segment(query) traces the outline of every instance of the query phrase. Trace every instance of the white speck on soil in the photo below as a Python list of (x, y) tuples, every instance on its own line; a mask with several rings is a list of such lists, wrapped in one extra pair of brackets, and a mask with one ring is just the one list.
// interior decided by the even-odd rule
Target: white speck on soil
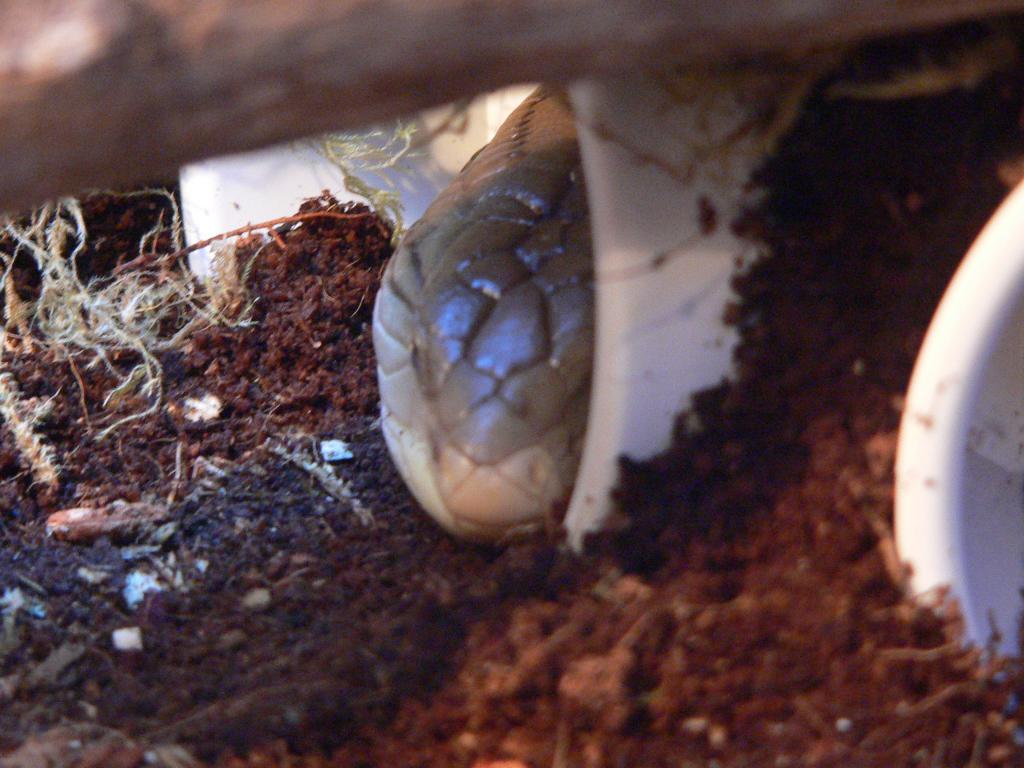
[(135, 626), (116, 629), (112, 633), (112, 643), (114, 648), (119, 651), (143, 651), (143, 638), (141, 629)]
[(186, 398), (183, 403), (184, 407), (183, 415), (189, 422), (207, 422), (218, 418), (223, 408), (223, 403), (217, 396), (210, 393), (206, 393), (198, 398)]
[(102, 583), (108, 578), (110, 574), (104, 571), (94, 569), (82, 566), (77, 569), (76, 574), (81, 580), (91, 585), (96, 585)]
[(323, 440), (320, 444), (320, 452), (325, 462), (330, 463), (352, 460), (354, 456), (348, 443), (344, 441), (335, 439)]
[(242, 607), (251, 611), (261, 611), (269, 607), (271, 600), (271, 595), (269, 590), (265, 588), (256, 588), (251, 590), (243, 596), (241, 603)]
[(163, 591), (164, 586), (154, 574), (137, 570), (128, 574), (122, 593), (127, 607), (133, 610), (141, 603), (147, 593)]

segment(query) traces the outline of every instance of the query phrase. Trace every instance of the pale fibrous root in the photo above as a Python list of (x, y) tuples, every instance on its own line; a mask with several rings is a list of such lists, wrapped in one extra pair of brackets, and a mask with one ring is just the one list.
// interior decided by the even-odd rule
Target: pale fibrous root
[(202, 280), (209, 309), (219, 318), (230, 321), (237, 326), (248, 324), (253, 306), (253, 301), (246, 286), (253, 266), (266, 244), (262, 245), (243, 265), (239, 260), (237, 240), (221, 240), (210, 246), (211, 258), (209, 274)]
[[(44, 414), (21, 398), (8, 358), (13, 349), (20, 353), (47, 351), (85, 369), (103, 367), (116, 381), (104, 395), (96, 439), (103, 439), (123, 424), (150, 416), (160, 407), (163, 391), (160, 353), (181, 347), (197, 327), (215, 324), (237, 325), (247, 318), (248, 299), (243, 287), (245, 275), (233, 253), (222, 257), (213, 278), (200, 285), (183, 261), (82, 280), (77, 261), (86, 249), (88, 234), (80, 201), (68, 198), (44, 205), (22, 220), (0, 220), (0, 266), (3, 270), (4, 324), (0, 337), (0, 414), (13, 433), (18, 450), (28, 464), (36, 482), (56, 487), (60, 469), (53, 450), (36, 430)], [(170, 221), (161, 220), (140, 239), (137, 256), (153, 254), (157, 239), (166, 234), (175, 253), (183, 249), (180, 213), (175, 197), (167, 190), (147, 189), (117, 197), (154, 196), (166, 198)], [(27, 257), (40, 279), (34, 300), (23, 298), (14, 282), (15, 259), (25, 266)], [(138, 362), (126, 372), (114, 363), (127, 356)]]
[(405, 173), (403, 163), (419, 148), (419, 142), (414, 140), (416, 129), (412, 124), (400, 122), (390, 129), (379, 128), (359, 133), (340, 132), (324, 135), (315, 143), (315, 147), (323, 156), (340, 170), (346, 190), (362, 197), (392, 226), (393, 237), (396, 241), (405, 228), (400, 190), (390, 174), (394, 172)]
[(16, 447), (29, 466), (34, 482), (52, 490), (59, 485), (59, 468), (54, 449), (35, 430), (35, 425), (44, 417), (47, 403), (36, 406), (21, 398), (17, 384), (10, 372), (1, 372), (0, 377), (0, 414), (14, 435)]
[(470, 99), (451, 104), (445, 116), (435, 128), (423, 129), (415, 122), (399, 121), (389, 127), (379, 127), (359, 132), (337, 132), (324, 135), (314, 142), (315, 149), (340, 170), (345, 187), (351, 193), (365, 198), (371, 207), (388, 222), (392, 230), (392, 242), (396, 244), (404, 233), (405, 225), (400, 185), (415, 171), (407, 162), (423, 153), (431, 142), (440, 135), (457, 134), (462, 130), (467, 119)]

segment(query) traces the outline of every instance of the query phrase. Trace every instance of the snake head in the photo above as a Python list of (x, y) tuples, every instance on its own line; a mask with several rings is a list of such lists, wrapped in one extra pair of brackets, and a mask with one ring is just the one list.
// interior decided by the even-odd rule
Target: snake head
[(417, 500), (443, 527), (459, 536), (483, 542), (518, 537), (541, 526), (547, 513), (571, 495), (585, 431), (593, 350), (593, 270), (586, 200), (572, 115), (564, 98), (542, 89), (528, 99), (409, 231), (386, 270), (374, 310), (374, 343), (377, 354), (384, 435), (396, 465)]

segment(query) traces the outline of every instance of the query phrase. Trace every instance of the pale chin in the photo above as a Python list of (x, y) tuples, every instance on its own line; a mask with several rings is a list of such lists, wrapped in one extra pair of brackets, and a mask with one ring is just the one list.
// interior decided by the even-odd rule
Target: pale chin
[(525, 536), (543, 527), (545, 513), (572, 491), (558, 480), (557, 462), (542, 447), (532, 446), (522, 449), (494, 465), (475, 464), (452, 446), (435, 447), (426, 431), (403, 426), (382, 402), (381, 422), (388, 449), (403, 479), (418, 502), (445, 530), (461, 538), (478, 542), (501, 543)]

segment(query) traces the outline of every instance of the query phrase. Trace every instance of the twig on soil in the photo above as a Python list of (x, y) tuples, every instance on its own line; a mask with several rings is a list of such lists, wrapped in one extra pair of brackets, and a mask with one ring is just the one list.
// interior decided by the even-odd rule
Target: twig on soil
[(185, 445), (185, 441), (179, 440), (177, 444), (175, 455), (175, 467), (172, 486), (167, 498), (167, 503), (172, 504), (176, 501), (179, 493), (182, 480), (184, 475), (183, 470), (183, 458)]
[(859, 749), (869, 752), (879, 749), (885, 744), (900, 738), (919, 724), (919, 717), (940, 706), (957, 696), (975, 694), (980, 691), (980, 683), (973, 681), (965, 681), (951, 684), (932, 694), (912, 704), (900, 703), (892, 713), (896, 716), (887, 718), (861, 740), (858, 746)]
[(3, 371), (0, 375), (0, 413), (12, 431), (18, 449), (28, 462), (33, 477), (36, 482), (50, 489), (55, 489), (59, 482), (59, 470), (55, 452), (34, 429), (38, 419), (38, 412), (33, 413), (21, 399), (17, 385), (12, 374)]
[(965, 768), (979, 768), (982, 764), (982, 756), (983, 756), (987, 732), (983, 723), (980, 722), (975, 725), (975, 737), (970, 756)]
[(314, 696), (330, 697), (338, 695), (340, 684), (330, 676), (319, 679), (309, 679), (298, 682), (287, 682), (256, 687), (233, 696), (228, 696), (204, 705), (172, 722), (164, 722), (141, 734), (140, 738), (150, 742), (167, 739), (182, 740), (189, 736), (216, 728), (220, 724), (243, 721), (247, 717), (281, 709), (296, 701), (309, 700)]
[(179, 745), (159, 745), (146, 750), (146, 759), (148, 763), (151, 756), (156, 765), (166, 768), (199, 768), (202, 764), (183, 747)]
[(556, 730), (554, 747), (551, 768), (566, 768), (570, 765), (571, 737), (571, 725), (568, 718), (562, 717), (559, 720)]
[(336, 476), (332, 467), (319, 463), (314, 459), (305, 456), (297, 451), (293, 451), (280, 444), (271, 443), (268, 450), (295, 465), (314, 478), (329, 495), (336, 499), (350, 504), (353, 511), (362, 524), (369, 525), (373, 523), (373, 514), (361, 504), (348, 482)]
[(58, 726), (28, 738), (15, 750), (4, 755), (0, 762), (1, 768), (38, 768), (45, 765), (60, 768), (94, 766), (145, 764), (157, 768), (198, 768), (201, 764), (186, 748), (173, 744), (148, 745), (135, 741), (120, 731), (94, 724), (76, 724)]
[(868, 515), (867, 520), (878, 540), (877, 544), (878, 550), (884, 569), (894, 585), (901, 590), (906, 589), (909, 579), (909, 570), (907, 565), (903, 563), (899, 557), (892, 528), (888, 523), (873, 515)]
[(115, 268), (112, 273), (116, 276), (126, 271), (157, 263), (161, 264), (178, 260), (193, 252), (210, 246), (219, 241), (266, 229), (271, 229), (278, 226), (323, 218), (330, 218), (344, 220), (367, 218), (375, 215), (369, 211), (360, 213), (344, 213), (333, 211), (315, 211), (290, 215), (240, 227), (206, 239), (164, 255), (144, 254)]
[(960, 695), (975, 694), (979, 692), (979, 684), (974, 681), (966, 681), (951, 684), (931, 695), (913, 704), (901, 704), (896, 707), (895, 714), (901, 717), (910, 718), (922, 715), (951, 699)]
[(80, 507), (61, 510), (52, 514), (47, 518), (46, 527), (47, 534), (61, 540), (76, 542), (88, 542), (104, 536), (111, 537), (123, 537), (136, 534), (170, 518), (170, 509), (164, 506), (141, 502), (131, 503), (121, 500), (117, 500), (103, 507)]
[(49, 655), (29, 671), (23, 680), (22, 687), (26, 689), (32, 689), (44, 685), (52, 685), (65, 670), (80, 659), (85, 653), (87, 649), (85, 645), (71, 642), (65, 642), (49, 653)]
[(936, 661), (957, 653), (963, 650), (963, 645), (959, 642), (952, 642), (930, 648), (917, 648), (909, 647), (883, 648), (876, 651), (877, 658), (887, 660), (921, 662)]
[(45, 588), (41, 585), (27, 576), (23, 573), (19, 573), (17, 576), (18, 583), (40, 596), (45, 597), (49, 594)]
[(89, 415), (86, 397), (86, 388), (82, 377), (74, 358), (65, 351), (65, 356), (72, 374), (75, 379), (79, 389), (79, 404), (82, 411), (82, 417), (87, 429), (91, 431), (92, 427), (91, 420)]
[(793, 700), (793, 707), (815, 731), (820, 737), (830, 737), (834, 731), (811, 702), (801, 696), (796, 696)]

